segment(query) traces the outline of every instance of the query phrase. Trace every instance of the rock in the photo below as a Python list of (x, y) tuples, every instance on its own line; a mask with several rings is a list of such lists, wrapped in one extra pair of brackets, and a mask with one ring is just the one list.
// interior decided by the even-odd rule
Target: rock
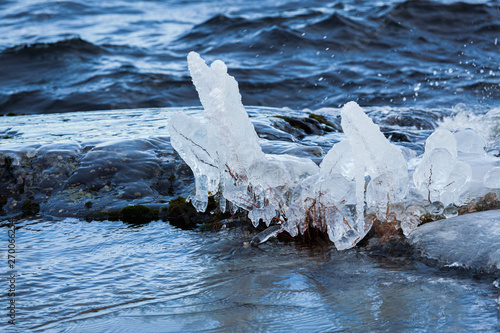
[(20, 214), (31, 216), (38, 214), (58, 217), (103, 218), (116, 218), (111, 212), (119, 212), (124, 206), (145, 205), (153, 209), (158, 209), (164, 206), (173, 198), (180, 195), (187, 196), (191, 191), (193, 184), (193, 177), (189, 168), (172, 149), (168, 138), (157, 137), (145, 139), (139, 138), (108, 141), (99, 143), (54, 143), (46, 144), (10, 146), (0, 149), (0, 216), (15, 216)]
[(423, 259), (443, 267), (456, 267), (480, 273), (487, 273), (500, 274), (500, 210), (493, 210), (463, 215), (422, 225), (409, 236), (409, 241)]
[(120, 210), (120, 219), (125, 222), (130, 223), (140, 224), (149, 222), (153, 220), (158, 219), (159, 211), (156, 209), (152, 209), (142, 205), (135, 205), (133, 206), (129, 206), (125, 207)]
[(24, 216), (33, 216), (40, 212), (40, 205), (37, 203), (30, 200), (25, 200), (22, 205), (22, 211)]

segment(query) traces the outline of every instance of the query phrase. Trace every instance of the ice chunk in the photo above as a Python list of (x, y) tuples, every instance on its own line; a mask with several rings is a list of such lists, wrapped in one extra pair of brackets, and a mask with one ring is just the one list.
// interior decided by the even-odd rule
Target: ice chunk
[(278, 233), (280, 233), (283, 229), (281, 225), (276, 225), (271, 227), (270, 227), (253, 237), (250, 243), (253, 246), (257, 246), (265, 242), (271, 238), (276, 237)]
[(357, 230), (364, 229), (365, 175), (371, 178), (367, 200), (368, 205), (376, 208), (377, 216), (383, 221), (390, 203), (401, 201), (407, 193), (408, 187), (408, 167), (401, 151), (387, 140), (379, 128), (363, 111), (355, 102), (348, 102), (341, 111), (342, 118), (341, 123), (344, 132), (349, 140), (352, 150), (354, 165), (356, 185), (356, 192)]
[(458, 202), (461, 195), (467, 188), (470, 182), (472, 175), (472, 171), (470, 167), (467, 163), (461, 161), (457, 161), (457, 146), (456, 141), (452, 133), (446, 130), (439, 129), (428, 138), (426, 142), (424, 155), (420, 164), (416, 168), (413, 177), (415, 186), (422, 196), (431, 202), (436, 201), (440, 201), (445, 205)]
[(484, 153), (484, 149), (486, 145), (486, 139), (480, 134), (472, 129), (464, 129), (453, 133), (457, 143), (457, 150), (460, 152), (467, 153), (482, 154)]
[(320, 173), (325, 176), (336, 174), (342, 174), (346, 179), (353, 180), (355, 177), (354, 162), (352, 154), (352, 149), (348, 139), (344, 139), (344, 140), (338, 143), (333, 146), (325, 157), (320, 165)]
[(236, 80), (227, 73), (227, 68), (223, 62), (215, 61), (209, 68), (197, 53), (191, 52), (188, 57), (189, 69), (204, 109), (205, 125), (185, 115), (174, 115), (169, 124), (173, 146), (193, 170), (196, 180), (196, 194), (192, 201), (199, 211), (205, 210), (209, 192), (220, 195), (222, 204), (227, 199), (233, 204), (250, 212), (249, 217), (256, 226), (261, 219), (268, 223), (279, 214), (284, 215), (289, 205), (287, 194), (297, 183), (320, 171), (318, 167), (312, 160), (291, 156), (265, 155), (260, 147), (258, 136), (241, 102), (241, 97)]
[(429, 153), (436, 149), (446, 149), (450, 153), (453, 158), (457, 158), (457, 144), (456, 140), (454, 136), (449, 130), (438, 129), (428, 137), (425, 144), (425, 153)]
[(200, 100), (204, 108), (204, 116), (207, 121), (207, 127), (209, 134), (215, 136), (218, 144), (219, 162), (223, 167), (227, 163), (235, 174), (242, 175), (247, 174), (250, 167), (255, 161), (264, 159), (264, 155), (258, 141), (258, 136), (242, 104), (237, 82), (233, 77), (227, 74), (227, 66), (221, 61), (215, 61), (209, 68), (198, 53), (192, 52), (188, 56), (188, 66), (195, 86), (198, 92)]
[(409, 239), (410, 243), (424, 257), (443, 266), (448, 266), (452, 265), (481, 272), (489, 272), (497, 274), (500, 272), (500, 210), (488, 211), (458, 216), (447, 219), (425, 224), (417, 228), (411, 235)]
[[(265, 155), (260, 146), (257, 134), (242, 104), (236, 80), (227, 74), (227, 67), (220, 61), (215, 61), (209, 68), (197, 53), (191, 52), (188, 57), (189, 69), (204, 109), (205, 124), (183, 114), (174, 115), (169, 124), (172, 144), (193, 171), (196, 179), (196, 194), (192, 199), (197, 210), (205, 210), (209, 193), (218, 194), (222, 204), (227, 199), (232, 205), (247, 210), (252, 223), (256, 226), (261, 219), (268, 224), (275, 218), (281, 218), (283, 228), (293, 236), (304, 232), (309, 228), (315, 228), (327, 233), (339, 251), (352, 247), (364, 237), (371, 227), (371, 219), (365, 219), (365, 208), (374, 208), (379, 218), (384, 219), (398, 201), (402, 200), (408, 190), (408, 171), (405, 159), (400, 149), (390, 143), (371, 120), (355, 102), (347, 103), (342, 110), (342, 126), (347, 138), (330, 149), (319, 167), (309, 159), (285, 155)], [(398, 214), (393, 212), (391, 216), (402, 219)]]
[(288, 220), (285, 229), (300, 233), (309, 227), (314, 227), (327, 232), (337, 249), (341, 250), (352, 247), (364, 237), (371, 227), (371, 220), (365, 220), (365, 202), (367, 198), (365, 191), (365, 176), (372, 178), (369, 206), (376, 208), (377, 214), (384, 219), (392, 204), (399, 201), (405, 196), (408, 186), (408, 170), (405, 160), (401, 151), (390, 143), (371, 120), (355, 102), (349, 102), (342, 110), (342, 127), (347, 138), (334, 146), (328, 153), (321, 164), (319, 175), (315, 175), (306, 179), (295, 188), (292, 197), (292, 204), (287, 216)]
[(496, 189), (500, 188), (500, 167), (492, 167), (484, 177), (484, 185), (488, 188), (492, 189)]
[(292, 203), (287, 213), (287, 220), (284, 227), (290, 234), (304, 233), (311, 226), (327, 233), (330, 239), (335, 245), (338, 250), (346, 249), (355, 245), (365, 235), (365, 230), (360, 231), (355, 228), (354, 214), (343, 199), (354, 196), (354, 182), (348, 180), (340, 174), (332, 174), (327, 177), (323, 175), (319, 174), (307, 178), (296, 187), (292, 195)]
[(426, 209), (420, 205), (411, 205), (406, 208), (405, 213), (401, 220), (401, 227), (405, 236), (408, 237), (411, 233), (421, 222), (421, 217), (427, 213)]
[(219, 173), (218, 164), (216, 158), (216, 146), (209, 143), (209, 137), (207, 131), (206, 125), (191, 117), (179, 112), (171, 116), (168, 126), (169, 131), (171, 135), (171, 142), (172, 146), (191, 169), (195, 177), (196, 195), (191, 198), (194, 207), (199, 211), (205, 211), (208, 203), (208, 192), (216, 194), (219, 184)]
[(401, 227), (403, 231), (403, 234), (407, 237), (414, 231), (421, 222), (419, 218), (415, 216), (411, 215), (408, 215), (404, 216), (401, 222)]
[(459, 215), (457, 207), (454, 206), (454, 205), (450, 205), (444, 209), (443, 214), (446, 218), (448, 218), (455, 217)]
[(443, 203), (439, 201), (433, 201), (429, 207), (429, 212), (433, 215), (439, 215), (443, 214), (444, 208), (445, 208)]

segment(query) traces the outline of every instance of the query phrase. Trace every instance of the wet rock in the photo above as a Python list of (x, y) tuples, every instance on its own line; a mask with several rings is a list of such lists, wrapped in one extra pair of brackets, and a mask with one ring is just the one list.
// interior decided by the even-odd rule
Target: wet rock
[(193, 177), (191, 171), (174, 151), (171, 146), (168, 138), (157, 137), (146, 139), (119, 140), (102, 143), (97, 142), (88, 144), (68, 143), (57, 143), (42, 145), (29, 145), (11, 146), (0, 151), (0, 196), (2, 202), (0, 214), (11, 216), (18, 214), (32, 215), (36, 209), (27, 208), (23, 210), (22, 203), (28, 200), (38, 204), (40, 214), (61, 217), (78, 217), (87, 218), (101, 212), (118, 211), (126, 206), (147, 205), (155, 209), (165, 205), (173, 198), (180, 195), (187, 196), (193, 188)]
[(409, 241), (422, 258), (428, 262), (444, 267), (455, 267), (482, 273), (500, 274), (500, 210), (491, 210), (477, 213), (473, 213), (421, 225), (410, 235)]
[(273, 127), (263, 122), (255, 121), (254, 120), (253, 124), (257, 133), (260, 138), (271, 140), (276, 140), (293, 142), (297, 141), (294, 136), (282, 130)]
[(40, 210), (40, 205), (37, 203), (30, 200), (25, 200), (22, 204), (21, 208), (22, 210), (23, 216), (27, 217), (36, 215)]
[(403, 127), (412, 127), (416, 128), (420, 130), (431, 130), (436, 128), (437, 122), (440, 116), (436, 113), (426, 112), (421, 110), (409, 109), (408, 110), (404, 110), (396, 114), (392, 113), (383, 118), (385, 123), (389, 125), (395, 125)]
[(383, 133), (386, 138), (393, 142), (411, 142), (411, 141), (407, 135), (401, 132), (395, 131), (384, 131)]
[(292, 126), (301, 130), (307, 135), (321, 135), (324, 133), (323, 128), (317, 120), (310, 118), (301, 118), (289, 117), (285, 117), (284, 120), (286, 121)]
[(335, 118), (335, 120), (331, 122), (325, 116), (312, 113), (309, 116), (310, 119), (313, 119), (325, 126), (322, 126), (324, 131), (327, 132), (337, 131), (338, 132), (342, 132), (342, 126), (341, 128), (340, 118)]
[[(299, 139), (303, 138), (307, 135), (322, 135), (326, 132), (330, 132), (338, 130), (330, 123), (328, 125), (324, 123), (321, 123), (313, 117), (311, 118), (304, 118), (281, 116), (276, 116), (277, 119), (275, 120), (274, 124), (277, 128), (294, 136)], [(328, 123), (325, 117), (324, 121)]]

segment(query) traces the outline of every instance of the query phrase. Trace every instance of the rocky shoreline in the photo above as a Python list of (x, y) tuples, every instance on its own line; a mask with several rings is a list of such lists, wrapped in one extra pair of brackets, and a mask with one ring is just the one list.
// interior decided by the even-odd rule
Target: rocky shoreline
[[(244, 214), (217, 213), (217, 205), (213, 197), (207, 213), (199, 213), (184, 199), (194, 192), (194, 178), (191, 170), (171, 146), (169, 137), (154, 134), (164, 131), (157, 120), (153, 129), (148, 125), (137, 131), (132, 139), (123, 134), (137, 120), (111, 112), (97, 117), (99, 122), (122, 119), (121, 129), (116, 122), (114, 132), (124, 131), (120, 137), (98, 137), (94, 140), (83, 141), (74, 134), (47, 142), (33, 143), (33, 140), (19, 140), (30, 131), (28, 122), (20, 117), (8, 117), (20, 119), (18, 128), (27, 128), (25, 133), (8, 128), (0, 146), (0, 220), (35, 217), (60, 218), (72, 217), (88, 220), (120, 220), (131, 224), (146, 223), (153, 220), (163, 220), (184, 229), (215, 230), (226, 227), (237, 226), (253, 229), (254, 238), (249, 244), (258, 245), (276, 234), (281, 241), (295, 241), (318, 244), (327, 243), (329, 239), (312, 228), (308, 234), (293, 238), (283, 232), (277, 232), (277, 220), (272, 234), (263, 224), (254, 230)], [(252, 119), (265, 151), (275, 153), (285, 153), (308, 157), (319, 164), (325, 149), (337, 140), (339, 133), (335, 120), (313, 115), (307, 117), (293, 116), (268, 116)], [(373, 229), (363, 242), (358, 245), (359, 249), (376, 255), (389, 256), (417, 257), (434, 265), (470, 270), (496, 275), (500, 272), (499, 264), (492, 265), (484, 255), (479, 256), (474, 265), (450, 263), (452, 252), (448, 243), (418, 241), (425, 236), (410, 236), (410, 242), (403, 234), (398, 223), (375, 223)], [(455, 228), (464, 232), (465, 225), (476, 217), (481, 219), (480, 211), (490, 211), (495, 221), (500, 224), (500, 201), (496, 192), (491, 192), (456, 208), (461, 216), (436, 223), (427, 223), (445, 218), (442, 214), (427, 214), (422, 217), (423, 226), (416, 229), (415, 235), (428, 228)], [(57, 122), (58, 126), (74, 122), (80, 115), (62, 115)], [(500, 252), (500, 246), (494, 242), (490, 242), (487, 249), (497, 257)], [(478, 235), (485, 234), (487, 226), (474, 224)], [(455, 249), (472, 248), (457, 243)], [(476, 245), (478, 239), (462, 240)], [(454, 225), (453, 220), (461, 218), (465, 221)], [(387, 138), (395, 131), (387, 128)], [(311, 138), (316, 142), (310, 145)]]

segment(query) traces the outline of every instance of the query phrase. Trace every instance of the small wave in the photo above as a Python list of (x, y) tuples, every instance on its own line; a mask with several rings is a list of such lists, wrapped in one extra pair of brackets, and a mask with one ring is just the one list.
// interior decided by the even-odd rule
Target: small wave
[(353, 19), (335, 12), (335, 13), (324, 19), (318, 22), (308, 25), (304, 30), (310, 33), (318, 33), (322, 35), (326, 33), (332, 34), (343, 39), (347, 39), (352, 38), (352, 36), (365, 31), (371, 30), (369, 26)]
[(494, 22), (498, 22), (499, 17), (498, 6), (486, 4), (473, 4), (462, 2), (447, 4), (431, 1), (409, 0), (398, 4), (391, 9), (388, 14), (392, 20), (408, 25), (412, 28), (416, 27), (432, 31), (443, 34), (454, 34), (458, 31), (464, 33), (468, 33), (470, 27), (483, 23)]
[(6, 49), (0, 53), (2, 57), (10, 56), (19, 57), (32, 57), (52, 55), (71, 54), (75, 54), (80, 55), (84, 54), (97, 55), (107, 53), (106, 50), (96, 45), (84, 40), (78, 37), (57, 41), (59, 42), (47, 43), (21, 44)]
[[(293, 29), (294, 23), (298, 20), (307, 21), (311, 19), (316, 19), (322, 14), (318, 12), (313, 12), (309, 13), (301, 13), (291, 17), (277, 16), (266, 16), (252, 19), (241, 17), (232, 17), (221, 14), (219, 14), (196, 26), (177, 40), (183, 44), (196, 42), (199, 45), (211, 45), (219, 50), (225, 46), (233, 44), (240, 44), (245, 47), (252, 47), (259, 48), (261, 45), (264, 50), (277, 43), (285, 43), (289, 41), (294, 44), (301, 43), (303, 47), (310, 45), (309, 38), (302, 35)], [(224, 35), (223, 39), (219, 38)]]
[(488, 81), (482, 80), (483, 81), (478, 81), (468, 84), (460, 86), (463, 90), (472, 92), (474, 94), (481, 96), (498, 100), (500, 97), (500, 85), (499, 80), (492, 81)]

